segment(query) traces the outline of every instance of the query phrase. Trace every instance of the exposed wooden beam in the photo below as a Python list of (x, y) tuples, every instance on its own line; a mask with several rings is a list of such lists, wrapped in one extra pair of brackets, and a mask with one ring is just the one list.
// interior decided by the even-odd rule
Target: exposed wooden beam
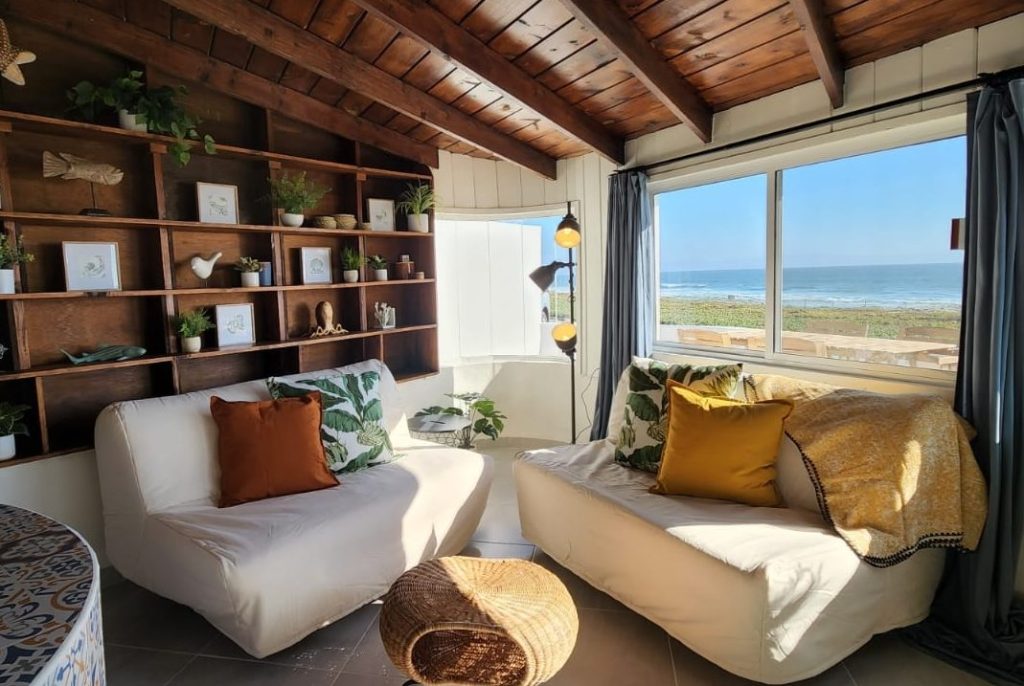
[(465, 70), (496, 88), (549, 121), (565, 134), (582, 142), (617, 164), (625, 162), (624, 141), (552, 91), (431, 5), (419, 0), (354, 0), (360, 6), (457, 63)]
[(844, 83), (845, 73), (835, 37), (824, 14), (821, 0), (789, 0), (789, 4), (798, 22), (801, 26), (812, 59), (823, 83), (833, 107), (841, 107), (844, 101)]
[(341, 136), (363, 142), (434, 168), (438, 167), (438, 154), (435, 148), (376, 124), (353, 116), (337, 108), (176, 43), (87, 5), (69, 0), (9, 0), (7, 7), (11, 14), (74, 40), (86, 42), (142, 63), (155, 65), (183, 79), (201, 82), (240, 100), (265, 108)]
[(597, 39), (615, 52), (620, 61), (683, 123), (687, 125), (703, 142), (710, 142), (712, 134), (712, 110), (699, 94), (663, 57), (651, 44), (614, 0), (560, 0)]
[(556, 177), (556, 161), (525, 143), (502, 133), (436, 98), (425, 93), (314, 34), (251, 2), (223, 2), (219, 0), (164, 0), (169, 4), (220, 28), (243, 37), (260, 47), (318, 75), (378, 101), (412, 118), (441, 130), (455, 137), (551, 178)]

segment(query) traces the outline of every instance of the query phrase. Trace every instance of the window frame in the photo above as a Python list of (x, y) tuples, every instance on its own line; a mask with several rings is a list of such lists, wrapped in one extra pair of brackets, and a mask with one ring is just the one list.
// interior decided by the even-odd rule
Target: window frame
[[(916, 380), (944, 386), (954, 384), (956, 372), (951, 371), (814, 357), (784, 352), (781, 345), (782, 329), (782, 295), (779, 276), (782, 272), (782, 175), (786, 169), (965, 136), (965, 116), (960, 112), (953, 115), (928, 120), (915, 125), (877, 129), (879, 122), (868, 126), (876, 130), (857, 136), (833, 132), (817, 145), (798, 140), (763, 150), (699, 162), (686, 170), (666, 172), (651, 179), (648, 185), (655, 234), (654, 271), (654, 352), (750, 363), (807, 371), (849, 375), (886, 380)], [(659, 340), (660, 316), (659, 301), (661, 286), (661, 241), (659, 215), (656, 197), (664, 193), (763, 174), (767, 176), (765, 279), (765, 330), (766, 344), (764, 352)]]
[[(541, 217), (564, 216), (567, 206), (565, 202), (525, 207), (491, 208), (458, 208), (452, 209), (440, 207), (435, 211), (435, 220), (501, 222), (505, 220), (531, 219)], [(460, 357), (452, 361), (455, 365), (463, 365), (514, 362), (536, 362), (559, 363), (568, 362), (568, 358), (561, 353), (543, 354), (539, 353), (535, 355), (524, 355), (496, 354)], [(577, 309), (581, 290), (579, 283), (581, 272), (582, 251), (578, 249), (573, 253), (577, 272)], [(578, 217), (580, 216), (580, 201), (568, 201), (572, 212)], [(578, 310), (576, 314), (576, 322), (579, 327), (582, 313)]]

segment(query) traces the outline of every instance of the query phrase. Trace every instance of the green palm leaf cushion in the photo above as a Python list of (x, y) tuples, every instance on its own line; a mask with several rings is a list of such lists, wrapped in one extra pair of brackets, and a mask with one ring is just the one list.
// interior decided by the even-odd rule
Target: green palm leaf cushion
[(389, 435), (382, 423), (383, 413), (379, 392), (380, 376), (378, 372), (371, 371), (358, 374), (343, 374), (324, 378), (289, 380), (271, 378), (267, 380), (268, 391), (274, 399), (302, 396), (314, 391), (320, 391), (323, 409), (321, 435), (329, 468), (335, 473), (350, 472), (393, 461), (395, 457)]
[(652, 359), (635, 358), (629, 368), (626, 402), (615, 454), (615, 461), (625, 466), (654, 473), (658, 472), (667, 429), (669, 396), (665, 392), (669, 379), (682, 383), (703, 394), (727, 397), (733, 394), (739, 381), (742, 370), (741, 364), (714, 366), (669, 365)]

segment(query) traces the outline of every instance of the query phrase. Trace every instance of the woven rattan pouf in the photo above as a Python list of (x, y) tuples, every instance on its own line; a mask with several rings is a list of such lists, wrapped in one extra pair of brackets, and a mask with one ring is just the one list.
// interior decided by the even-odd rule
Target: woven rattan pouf
[(536, 564), (520, 560), (495, 560), (461, 557), (450, 557), (426, 562), (400, 576), (385, 597), (380, 622), (382, 640), (390, 659), (416, 682), (427, 685), (444, 684), (502, 686), (532, 686), (547, 681), (564, 665), (573, 650), (578, 630), (578, 618), (574, 604), (564, 585), (551, 573)]

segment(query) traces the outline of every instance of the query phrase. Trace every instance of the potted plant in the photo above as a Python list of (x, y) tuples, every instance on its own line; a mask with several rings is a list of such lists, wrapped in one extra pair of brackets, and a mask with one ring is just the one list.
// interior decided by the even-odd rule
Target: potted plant
[(22, 420), (30, 407), (26, 405), (21, 405), (3, 401), (0, 405), (0, 460), (7, 460), (16, 456), (16, 450), (15, 435), (28, 435), (28, 430)]
[(428, 211), (435, 207), (437, 199), (431, 186), (424, 184), (409, 184), (400, 199), (396, 206), (398, 210), (407, 214), (408, 224), (408, 230), (414, 232), (429, 233), (429, 220)]
[(347, 283), (354, 283), (359, 281), (359, 270), (365, 262), (359, 252), (347, 247), (342, 250), (341, 260), (343, 271), (343, 281)]
[(240, 274), (242, 287), (249, 288), (260, 287), (259, 273), (261, 269), (261, 265), (259, 261), (252, 257), (240, 257), (236, 263), (235, 268)]
[(201, 140), (207, 153), (214, 154), (216, 150), (213, 138), (209, 135), (200, 135), (197, 129), (202, 120), (189, 114), (176, 98), (188, 94), (184, 86), (164, 86), (148, 90), (142, 80), (143, 72), (134, 70), (114, 80), (108, 86), (98, 86), (88, 81), (82, 81), (67, 91), (67, 97), (71, 103), (71, 110), (87, 121), (93, 121), (106, 110), (117, 111), (120, 128), (172, 136), (176, 140), (168, 146), (168, 152), (180, 166), (185, 166), (190, 161), (192, 142)]
[(477, 437), (482, 434), (494, 440), (498, 438), (504, 429), (507, 416), (497, 409), (494, 401), (487, 398), (479, 393), (472, 393), (446, 394), (446, 396), (458, 402), (459, 406), (444, 407), (440, 406), (432, 406), (417, 412), (415, 416), (440, 415), (451, 415), (465, 417), (469, 422), (467, 427), (458, 431), (458, 448), (472, 448)]
[(20, 264), (34, 261), (34, 255), (25, 251), (22, 238), (18, 237), (17, 241), (12, 241), (6, 233), (0, 233), (0, 294), (11, 294), (15, 293), (14, 269)]
[(374, 281), (388, 281), (388, 262), (380, 255), (373, 255), (366, 258), (366, 261), (369, 266), (374, 272)]
[(181, 339), (183, 353), (195, 353), (201, 351), (201, 335), (207, 331), (215, 328), (206, 310), (202, 308), (181, 313), (175, 320), (175, 327)]
[(281, 218), (282, 222), (285, 226), (294, 227), (302, 226), (305, 218), (304, 211), (316, 206), (330, 190), (306, 179), (306, 171), (293, 175), (284, 174), (278, 179), (271, 179), (271, 196), (274, 206), (283, 210)]

